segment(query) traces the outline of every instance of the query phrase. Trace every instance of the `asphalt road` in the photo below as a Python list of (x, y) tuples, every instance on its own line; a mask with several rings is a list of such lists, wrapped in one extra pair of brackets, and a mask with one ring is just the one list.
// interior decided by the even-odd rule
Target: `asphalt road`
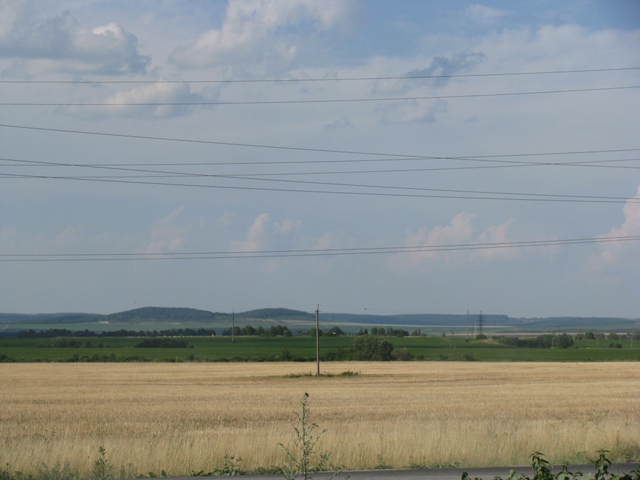
[[(518, 473), (533, 476), (531, 466), (521, 466), (517, 467), (475, 468), (462, 469), (458, 468), (448, 469), (408, 470), (388, 470), (356, 471), (342, 472), (335, 479), (344, 479), (348, 477), (352, 480), (382, 480), (386, 479), (395, 480), (460, 480), (462, 475), (465, 470), (471, 478), (477, 477), (486, 480), (492, 480), (496, 475), (504, 478), (508, 477), (512, 469)], [(630, 463), (628, 464), (613, 464), (609, 470), (612, 474), (628, 473), (640, 466), (640, 463)], [(268, 480), (283, 479), (283, 475), (244, 475), (238, 478), (245, 480)], [(595, 473), (595, 468), (593, 464), (587, 465), (577, 465), (569, 466), (569, 472), (580, 472), (584, 474)], [(332, 473), (318, 473), (313, 475), (313, 480), (327, 480), (331, 478)], [(175, 477), (171, 480), (194, 480), (194, 477)], [(203, 480), (207, 478), (213, 479), (218, 477), (199, 477)], [(555, 467), (555, 472), (561, 469)]]

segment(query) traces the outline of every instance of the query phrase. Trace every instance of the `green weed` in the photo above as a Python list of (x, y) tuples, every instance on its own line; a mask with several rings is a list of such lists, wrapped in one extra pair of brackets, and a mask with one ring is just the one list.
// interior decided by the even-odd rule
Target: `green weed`
[(114, 468), (106, 458), (106, 451), (104, 447), (100, 446), (99, 449), (99, 457), (95, 461), (93, 467), (93, 480), (112, 480), (113, 478)]
[[(536, 452), (531, 455), (531, 462), (533, 473), (532, 478), (526, 475), (518, 474), (512, 469), (510, 474), (505, 480), (592, 480), (640, 480), (640, 466), (629, 473), (618, 475), (608, 472), (612, 462), (605, 456), (609, 451), (600, 450), (595, 465), (595, 475), (584, 474), (580, 472), (570, 472), (567, 466), (563, 465), (558, 473), (554, 474), (551, 466), (542, 453)], [(463, 472), (462, 480), (483, 480), (478, 478), (471, 479), (467, 472)], [(494, 480), (504, 480), (500, 477), (494, 477)]]
[[(309, 400), (309, 396), (306, 392), (300, 401), (301, 407), (301, 413), (295, 413), (296, 423), (293, 428), (294, 432), (291, 437), (292, 442), (292, 446), (278, 445), (285, 451), (287, 458), (282, 474), (286, 480), (294, 480), (298, 478), (305, 480), (313, 479), (313, 473), (324, 471), (330, 468), (330, 453), (317, 450), (317, 447), (324, 430), (319, 430), (319, 426), (311, 420), (311, 412), (308, 404)], [(333, 479), (341, 472), (337, 471), (329, 478)]]

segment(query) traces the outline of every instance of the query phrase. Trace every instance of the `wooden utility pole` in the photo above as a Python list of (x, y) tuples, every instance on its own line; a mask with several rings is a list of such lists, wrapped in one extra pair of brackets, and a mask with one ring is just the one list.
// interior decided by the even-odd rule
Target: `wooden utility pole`
[(320, 375), (320, 366), (319, 345), (319, 304), (316, 311), (316, 349), (317, 371), (317, 377), (321, 376)]
[(235, 343), (235, 334), (234, 336), (235, 330), (235, 311), (233, 311), (232, 316), (232, 343)]

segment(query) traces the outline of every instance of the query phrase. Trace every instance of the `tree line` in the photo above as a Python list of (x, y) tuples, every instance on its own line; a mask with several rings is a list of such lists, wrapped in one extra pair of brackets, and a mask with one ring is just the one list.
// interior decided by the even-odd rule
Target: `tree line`
[(72, 337), (77, 338), (132, 337), (189, 337), (216, 336), (216, 330), (202, 328), (198, 329), (186, 328), (178, 328), (180, 329), (156, 330), (151, 331), (147, 330), (128, 330), (124, 329), (113, 331), (94, 332), (87, 329), (79, 331), (74, 331), (66, 329), (50, 329), (37, 331), (32, 329), (19, 331), (14, 335), (18, 338), (34, 339), (35, 338), (57, 338)]

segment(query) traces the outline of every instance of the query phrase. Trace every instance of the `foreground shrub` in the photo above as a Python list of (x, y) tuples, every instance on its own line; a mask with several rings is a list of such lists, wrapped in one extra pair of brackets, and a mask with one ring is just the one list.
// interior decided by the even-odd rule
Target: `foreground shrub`
[[(296, 420), (296, 424), (293, 428), (294, 432), (291, 437), (292, 441), (292, 446), (286, 446), (283, 444), (279, 444), (285, 451), (287, 459), (282, 473), (285, 479), (290, 480), (301, 478), (305, 480), (309, 480), (313, 478), (312, 474), (316, 472), (325, 471), (330, 468), (330, 452), (319, 451), (317, 447), (324, 430), (318, 430), (319, 426), (315, 423), (311, 421), (311, 412), (308, 405), (309, 396), (306, 392), (301, 399), (301, 413), (295, 413)], [(329, 478), (333, 479), (339, 474), (339, 470)]]
[[(618, 475), (608, 472), (611, 462), (606, 456), (607, 451), (602, 450), (598, 452), (599, 456), (595, 463), (595, 475), (585, 474), (578, 472), (569, 472), (567, 466), (563, 465), (559, 473), (554, 474), (551, 466), (542, 453), (536, 452), (530, 456), (533, 472), (533, 477), (519, 474), (512, 470), (506, 480), (574, 480), (578, 479), (613, 480), (640, 480), (640, 466), (629, 473)], [(462, 473), (462, 480), (472, 480), (466, 472)], [(503, 480), (499, 476), (493, 480)], [(473, 480), (483, 480), (476, 477)]]

